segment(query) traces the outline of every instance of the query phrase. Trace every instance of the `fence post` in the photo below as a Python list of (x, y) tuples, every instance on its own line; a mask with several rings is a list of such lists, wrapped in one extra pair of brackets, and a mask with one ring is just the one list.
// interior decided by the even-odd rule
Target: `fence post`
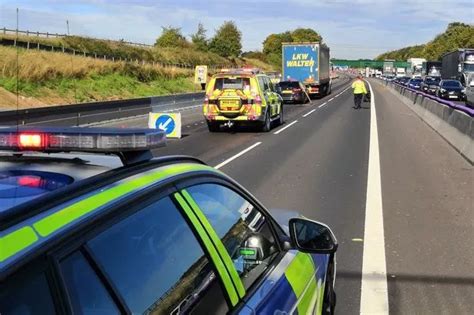
[(40, 44), (38, 42), (37, 44), (37, 50), (41, 49), (40, 48)]
[(73, 49), (73, 55), (75, 56), (76, 51)]
[(83, 51), (83, 56), (86, 57), (86, 53), (87, 52)]
[(115, 61), (115, 57), (113, 55), (112, 60), (114, 63)]
[(37, 37), (39, 37), (39, 31), (37, 31), (36, 34)]
[(28, 40), (27, 45), (27, 50), (31, 49), (30, 48), (30, 43)]
[(97, 53), (94, 53), (94, 58), (97, 59)]
[(6, 34), (6, 28), (4, 26), (3, 30), (3, 34)]
[(65, 53), (65, 48), (63, 43), (62, 46), (62, 52)]
[(46, 37), (49, 38), (49, 32), (46, 32)]
[(29, 30), (26, 31), (26, 36), (29, 36)]

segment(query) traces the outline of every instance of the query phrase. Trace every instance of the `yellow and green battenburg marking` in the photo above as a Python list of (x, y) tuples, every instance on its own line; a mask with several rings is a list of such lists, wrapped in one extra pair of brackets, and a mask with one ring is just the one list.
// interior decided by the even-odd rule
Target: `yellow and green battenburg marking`
[(233, 306), (234, 306), (238, 303), (239, 299), (234, 287), (233, 282), (229, 274), (226, 270), (226, 268), (210, 238), (205, 230), (201, 224), (198, 218), (194, 212), (189, 206), (184, 199), (179, 193), (175, 193), (175, 197), (185, 212), (188, 218), (199, 235), (208, 251), (224, 284), (225, 288), (229, 295), (230, 300)]
[(295, 257), (286, 270), (285, 275), (296, 297), (299, 302), (297, 308), (299, 314), (306, 314), (312, 310), (313, 306), (313, 297), (317, 288), (316, 280), (313, 278), (308, 285), (308, 278), (315, 274), (315, 269), (313, 261), (310, 254), (307, 254), (299, 252)]
[(236, 287), (238, 293), (240, 297), (244, 297), (245, 293), (245, 289), (239, 276), (235, 268), (231, 258), (219, 237), (215, 231), (212, 227), (208, 220), (194, 200), (190, 194), (186, 190), (182, 190), (181, 192), (186, 200), (191, 206), (200, 222), (201, 222), (203, 226), (208, 232), (209, 236), (224, 262), (224, 264), (229, 267), (227, 269)]
[(184, 163), (182, 164), (172, 165), (163, 167), (156, 170), (147, 172), (143, 175), (129, 180), (125, 180), (117, 185), (104, 190), (59, 210), (35, 222), (30, 226), (23, 226), (7, 234), (0, 237), (0, 264), (21, 251), (26, 249), (40, 240), (40, 237), (47, 237), (69, 224), (80, 219), (86, 215), (111, 202), (127, 194), (144, 188), (152, 184), (183, 173), (195, 171), (217, 171), (210, 167), (200, 164)]

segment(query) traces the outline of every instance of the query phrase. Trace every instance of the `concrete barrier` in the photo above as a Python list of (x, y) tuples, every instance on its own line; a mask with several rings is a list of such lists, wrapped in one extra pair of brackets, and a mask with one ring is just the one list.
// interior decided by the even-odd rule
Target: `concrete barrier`
[(397, 84), (389, 83), (387, 86), (391, 92), (410, 108), (426, 123), (445, 139), (449, 143), (464, 157), (472, 164), (474, 164), (474, 110), (449, 101), (438, 99), (437, 97), (413, 90)]

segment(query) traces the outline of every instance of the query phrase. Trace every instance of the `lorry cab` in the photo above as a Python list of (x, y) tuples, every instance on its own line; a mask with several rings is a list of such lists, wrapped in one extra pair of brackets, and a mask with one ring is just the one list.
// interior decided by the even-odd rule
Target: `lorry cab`
[(229, 126), (238, 125), (254, 125), (261, 128), (264, 131), (270, 131), (272, 122), (277, 120), (279, 124), (283, 123), (283, 115), (282, 100), (268, 76), (257, 69), (224, 69), (217, 74), (213, 76), (208, 85), (203, 108), (203, 113), (208, 125), (209, 131), (214, 132), (219, 130), (221, 126), (225, 124)]

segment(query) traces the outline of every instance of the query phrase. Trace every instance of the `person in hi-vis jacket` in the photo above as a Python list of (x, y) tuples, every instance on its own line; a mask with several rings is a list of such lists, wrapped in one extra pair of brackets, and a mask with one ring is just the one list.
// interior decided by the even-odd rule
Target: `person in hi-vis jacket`
[(356, 79), (353, 83), (352, 86), (354, 97), (355, 109), (360, 109), (363, 98), (367, 93), (365, 83), (360, 75), (358, 75)]

